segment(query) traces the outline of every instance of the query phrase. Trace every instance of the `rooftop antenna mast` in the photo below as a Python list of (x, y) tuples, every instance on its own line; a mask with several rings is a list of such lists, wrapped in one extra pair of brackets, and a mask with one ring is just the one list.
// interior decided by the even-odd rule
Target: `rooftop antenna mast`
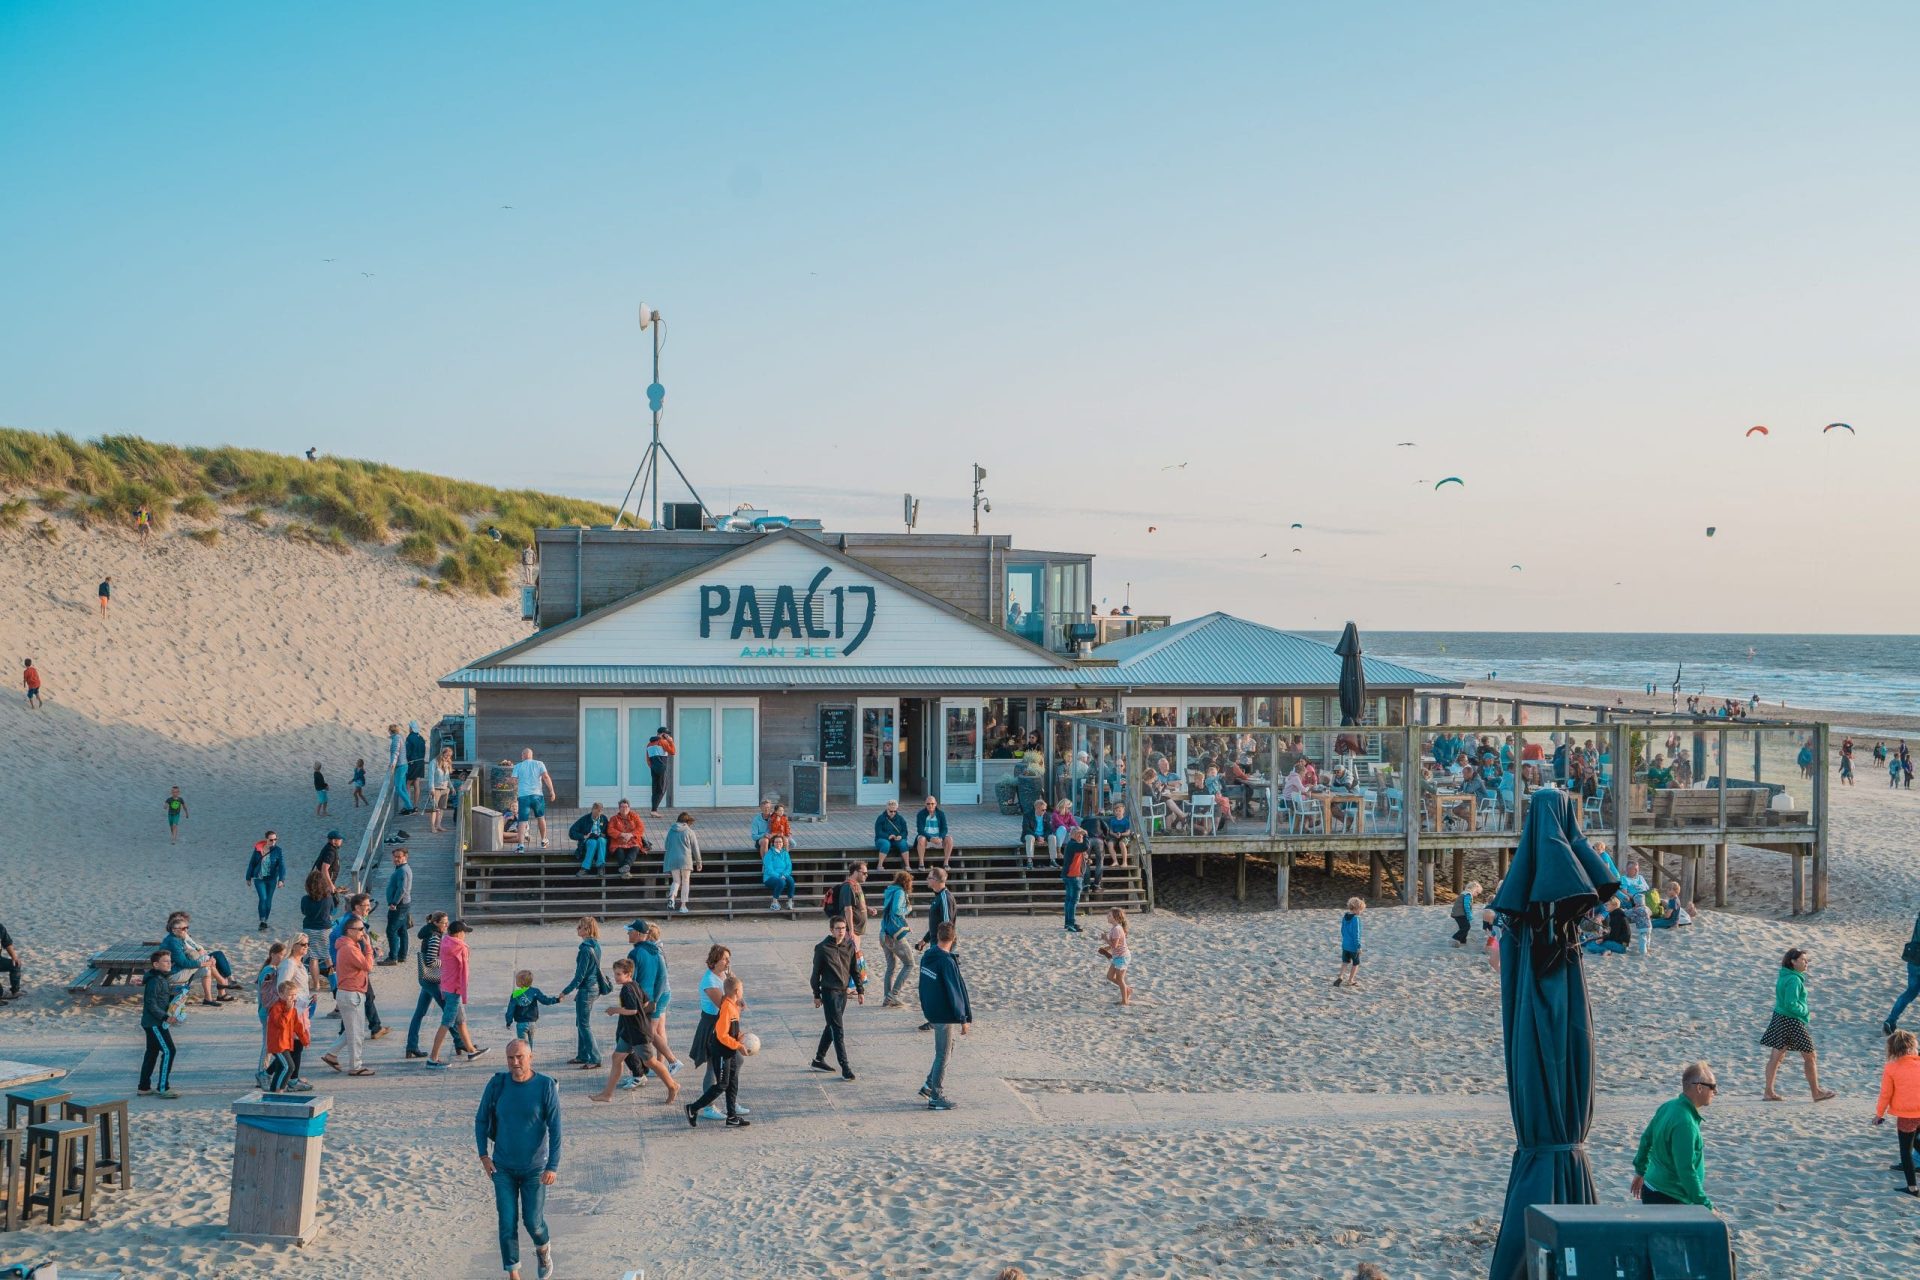
[[(665, 391), (660, 379), (660, 362), (664, 325), (661, 313), (642, 302), (639, 307), (639, 325), (643, 332), (652, 331), (652, 379), (647, 388), (652, 428), (651, 441), (616, 516), (615, 526), (625, 517), (628, 501), (638, 492), (644, 502), (651, 487), (650, 527), (659, 528), (661, 461), (663, 457), (707, 516), (712, 513), (661, 440), (661, 420)], [(639, 517), (640, 505), (635, 503), (635, 518)]]

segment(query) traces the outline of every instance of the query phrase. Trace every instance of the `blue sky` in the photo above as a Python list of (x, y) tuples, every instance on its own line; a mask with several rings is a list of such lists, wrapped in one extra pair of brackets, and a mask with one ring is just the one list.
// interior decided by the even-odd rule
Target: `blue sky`
[(5, 0), (0, 23), (0, 422), (23, 427), (335, 453), (618, 500), (645, 443), (646, 344), (632, 317), (642, 297), (666, 314), (667, 439), (712, 506), (748, 501), (848, 528), (896, 528), (902, 490), (922, 495), (924, 531), (964, 529), (970, 463), (989, 468), (990, 527), (1029, 545), (1096, 550), (1096, 594), (1182, 615), (1217, 606), (1280, 625), (1414, 628), (1920, 630), (1913, 557), (1902, 552), (1915, 444), (1917, 13), (1909, 6), (1142, 5), (730, 6), (423, 4), (90, 6)]

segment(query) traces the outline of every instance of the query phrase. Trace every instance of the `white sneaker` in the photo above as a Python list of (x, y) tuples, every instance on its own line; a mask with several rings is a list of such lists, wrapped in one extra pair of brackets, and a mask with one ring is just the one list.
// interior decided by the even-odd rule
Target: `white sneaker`
[(699, 1112), (699, 1115), (705, 1119), (716, 1121), (723, 1121), (725, 1117), (716, 1106), (710, 1105)]
[(767, 910), (771, 912), (776, 912), (781, 909), (778, 898), (771, 900)]
[(742, 1115), (750, 1114), (750, 1108), (743, 1104), (736, 1103), (736, 1113)]
[(629, 1076), (624, 1078), (620, 1086), (624, 1090), (639, 1089), (642, 1083), (639, 1079)]
[(672, 913), (675, 909), (675, 900), (670, 894), (666, 901), (665, 910)]
[(689, 907), (683, 902), (677, 909), (677, 914), (689, 914)]

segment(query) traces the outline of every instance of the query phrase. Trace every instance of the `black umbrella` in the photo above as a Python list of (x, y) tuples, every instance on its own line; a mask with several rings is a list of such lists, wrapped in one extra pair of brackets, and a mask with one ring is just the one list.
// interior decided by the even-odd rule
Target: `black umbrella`
[(1589, 1005), (1578, 939), (1580, 918), (1618, 889), (1617, 875), (1579, 832), (1574, 805), (1566, 791), (1547, 787), (1529, 797), (1525, 830), (1492, 905), (1506, 931), (1501, 944), (1501, 1006), (1510, 1110), (1517, 1138), (1501, 1229), (1490, 1272), (1491, 1280), (1525, 1280), (1525, 1208), (1535, 1204), (1591, 1204), (1597, 1199), (1585, 1144), (1593, 1105), (1593, 1047)]
[(1339, 687), (1339, 700), (1343, 726), (1364, 724), (1366, 693), (1360, 638), (1355, 624), (1349, 620), (1335, 649), (1342, 659)]

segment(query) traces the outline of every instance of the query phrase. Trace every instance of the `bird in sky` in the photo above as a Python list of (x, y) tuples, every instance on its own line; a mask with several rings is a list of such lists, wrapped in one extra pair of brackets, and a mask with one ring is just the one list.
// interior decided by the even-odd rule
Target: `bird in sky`
[(1161, 468), (1162, 471), (1176, 469), (1185, 469), (1189, 464), (1184, 461), (1176, 464), (1170, 464)]
[(1262, 554), (1258, 557), (1262, 559), (1268, 558), (1269, 553), (1260, 553)]
[(513, 210), (516, 206), (508, 205), (503, 205), (498, 207), (503, 210)]
[(365, 278), (374, 278), (375, 273), (363, 271), (360, 274)]
[(1416, 447), (1416, 442), (1412, 442), (1400, 442), (1395, 446), (1400, 448), (1411, 447)]
[(328, 258), (324, 258), (321, 260), (325, 263), (332, 263), (338, 260), (335, 258), (330, 257)]

